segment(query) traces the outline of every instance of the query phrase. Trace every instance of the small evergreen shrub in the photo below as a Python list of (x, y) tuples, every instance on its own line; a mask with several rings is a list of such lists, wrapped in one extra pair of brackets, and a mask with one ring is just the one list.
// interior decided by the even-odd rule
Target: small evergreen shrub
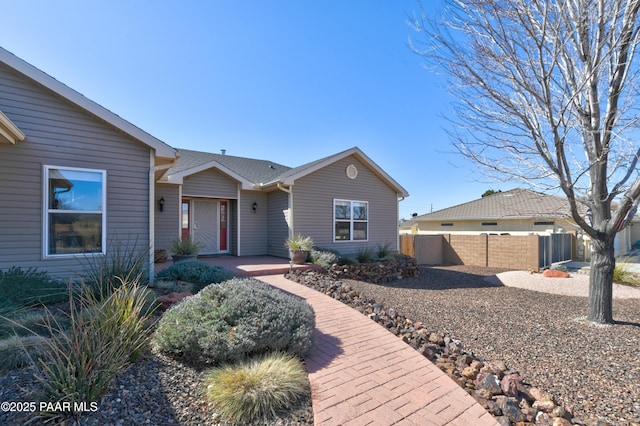
[(387, 243), (383, 244), (377, 244), (376, 253), (376, 258), (379, 259), (384, 259), (388, 257), (391, 253), (391, 245), (390, 243)]
[(363, 247), (359, 249), (355, 255), (356, 260), (360, 263), (368, 263), (374, 260), (374, 252), (371, 248), (367, 247)]
[(33, 335), (27, 336), (12, 336), (8, 338), (0, 340), (0, 359), (2, 359), (2, 363), (0, 363), (0, 371), (10, 371), (25, 367), (34, 364), (40, 359), (45, 359), (49, 351), (47, 338), (42, 336)]
[(339, 262), (340, 265), (355, 265), (359, 263), (359, 262), (356, 258), (350, 257), (342, 257)]
[[(28, 310), (20, 310), (3, 314), (0, 309), (0, 338), (5, 338), (16, 335), (19, 336), (27, 336), (35, 334), (48, 336), (50, 331), (46, 326), (48, 315), (54, 315), (44, 309), (32, 309)], [(55, 314), (57, 322), (65, 327), (69, 325), (68, 318), (62, 314)]]
[(568, 270), (566, 266), (561, 264), (552, 264), (550, 268), (548, 269), (564, 272), (568, 272)]
[(2, 296), (2, 303), (5, 309), (15, 309), (65, 301), (68, 295), (66, 285), (57, 281), (52, 278), (44, 271), (39, 271), (35, 268), (31, 268), (24, 270), (19, 267), (12, 267), (5, 271), (0, 270), (0, 293)]
[(180, 284), (175, 280), (162, 279), (154, 280), (154, 283), (152, 287), (162, 294), (167, 294), (173, 292), (180, 293), (188, 291), (192, 291), (192, 287), (189, 283)]
[(206, 375), (205, 384), (207, 388), (206, 398), (222, 416), (242, 423), (249, 422), (260, 422), (267, 425), (280, 412), (291, 408), (296, 401), (309, 394), (308, 375), (301, 361), (293, 356), (281, 353), (273, 353), (237, 364), (211, 370)]
[(311, 338), (315, 323), (315, 315), (312, 308), (303, 300), (283, 292), (255, 279), (240, 279), (236, 278), (219, 284), (209, 285), (197, 294), (187, 298), (167, 311), (160, 320), (153, 338), (161, 350), (192, 362), (216, 364), (243, 359), (250, 355), (279, 350), (303, 357), (309, 352), (312, 343)]
[(310, 251), (310, 256), (312, 263), (320, 265), (325, 267), (329, 267), (334, 264), (338, 263), (340, 260), (340, 256), (335, 252), (330, 250), (324, 249), (314, 249)]
[(176, 263), (169, 267), (159, 272), (156, 277), (157, 280), (177, 280), (186, 282), (192, 285), (191, 292), (196, 293), (209, 284), (222, 282), (232, 278), (233, 274), (229, 271), (221, 267), (207, 264), (207, 263), (195, 260), (189, 260)]

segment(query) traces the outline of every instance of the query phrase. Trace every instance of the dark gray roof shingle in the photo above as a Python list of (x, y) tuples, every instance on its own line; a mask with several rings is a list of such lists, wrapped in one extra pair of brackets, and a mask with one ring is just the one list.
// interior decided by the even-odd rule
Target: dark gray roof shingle
[(183, 149), (178, 149), (179, 158), (176, 164), (168, 170), (167, 176), (182, 172), (215, 161), (251, 182), (255, 184), (265, 183), (274, 180), (280, 175), (292, 168), (270, 161), (253, 159), (228, 155), (208, 153)]

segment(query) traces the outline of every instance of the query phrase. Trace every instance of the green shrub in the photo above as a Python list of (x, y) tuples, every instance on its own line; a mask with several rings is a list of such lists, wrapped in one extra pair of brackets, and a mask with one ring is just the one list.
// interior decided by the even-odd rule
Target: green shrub
[(391, 253), (391, 245), (390, 243), (387, 243), (383, 244), (377, 244), (376, 253), (376, 258), (379, 259), (384, 259), (388, 257)]
[(254, 279), (240, 279), (236, 278), (219, 284), (210, 285), (195, 295), (187, 298), (167, 311), (160, 320), (153, 339), (163, 351), (190, 361), (215, 364), (242, 359), (250, 355), (279, 350), (303, 357), (311, 349), (311, 338), (315, 323), (315, 316), (311, 307), (303, 300), (274, 288)]
[[(0, 338), (4, 338), (16, 335), (21, 336), (27, 336), (35, 334), (48, 336), (50, 331), (47, 326), (47, 316), (53, 314), (43, 309), (34, 309), (24, 310), (25, 309), (4, 314), (0, 311)], [(61, 313), (55, 315), (58, 323), (64, 327), (68, 327), (69, 323), (68, 318)]]
[(233, 274), (227, 270), (221, 267), (207, 264), (207, 263), (195, 260), (189, 260), (176, 263), (169, 267), (161, 271), (157, 274), (156, 279), (161, 280), (177, 280), (186, 282), (192, 285), (191, 292), (196, 293), (209, 284), (222, 282), (232, 278)]
[(298, 234), (290, 237), (286, 240), (285, 245), (289, 250), (294, 251), (312, 251), (314, 244), (314, 242), (312, 238), (308, 236), (304, 237)]
[(550, 268), (549, 269), (553, 270), (557, 270), (563, 272), (568, 272), (568, 268), (564, 265), (560, 264), (552, 264)]
[(136, 281), (122, 281), (115, 289), (109, 289), (107, 298), (101, 298), (94, 293), (93, 289), (85, 285), (75, 301), (70, 296), (70, 327), (66, 329), (58, 323), (53, 315), (48, 315), (47, 322), (51, 337), (47, 342), (48, 355), (46, 361), (40, 360), (38, 373), (36, 377), (44, 387), (46, 401), (55, 403), (63, 401), (72, 403), (86, 401), (99, 401), (109, 388), (117, 372), (136, 359), (147, 343), (150, 331), (146, 324), (151, 312), (145, 311), (148, 299), (148, 290)]
[(615, 283), (635, 285), (640, 285), (640, 281), (638, 280), (638, 276), (632, 272), (629, 268), (629, 263), (635, 263), (633, 257), (622, 257), (616, 260), (616, 264), (613, 273), (613, 280)]
[(309, 394), (309, 388), (308, 377), (304, 367), (300, 360), (290, 355), (279, 353), (273, 353), (244, 362), (238, 365), (233, 365), (211, 370), (206, 373), (205, 384), (207, 388), (206, 398), (222, 416), (242, 423), (260, 421), (265, 424), (276, 417), (279, 411), (290, 409), (296, 401)]
[(106, 298), (112, 290), (119, 287), (122, 282), (147, 282), (147, 269), (150, 256), (150, 248), (140, 249), (138, 240), (119, 240), (115, 238), (108, 245), (107, 255), (87, 255), (82, 258), (83, 270), (82, 281), (92, 287), (94, 292), (102, 298)]
[(163, 278), (164, 279), (156, 279), (154, 282), (152, 287), (159, 292), (163, 294), (167, 294), (173, 292), (179, 293), (188, 291), (192, 292), (192, 285), (187, 283), (183, 284), (179, 283), (175, 280)]
[(312, 263), (327, 267), (328, 267), (339, 262), (340, 258), (339, 254), (333, 251), (325, 249), (314, 249), (310, 251), (310, 256)]
[(204, 246), (204, 244), (200, 242), (194, 240), (190, 238), (186, 238), (182, 239), (177, 237), (171, 241), (171, 245), (169, 249), (173, 254), (178, 255), (197, 255)]
[(368, 263), (374, 260), (374, 252), (371, 248), (367, 247), (363, 247), (359, 249), (355, 255), (356, 260), (360, 263)]
[(2, 359), (2, 363), (0, 363), (0, 371), (10, 371), (25, 367), (33, 364), (40, 359), (46, 358), (49, 351), (47, 338), (42, 336), (33, 335), (27, 336), (12, 336), (8, 338), (0, 340), (0, 359)]
[(350, 257), (342, 257), (339, 262), (340, 265), (354, 265), (359, 263), (359, 262), (356, 258)]
[(39, 271), (35, 268), (31, 268), (24, 270), (18, 267), (12, 267), (5, 271), (0, 270), (0, 293), (2, 296), (2, 302), (6, 309), (19, 309), (23, 307), (30, 307), (45, 304), (65, 301), (67, 297), (67, 286), (51, 278), (45, 271)]

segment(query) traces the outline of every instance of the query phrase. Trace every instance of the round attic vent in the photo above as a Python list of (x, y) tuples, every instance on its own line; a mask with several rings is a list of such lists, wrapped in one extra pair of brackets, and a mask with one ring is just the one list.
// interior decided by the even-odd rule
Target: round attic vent
[(356, 166), (352, 164), (351, 164), (347, 166), (346, 170), (346, 174), (350, 179), (354, 179), (356, 178), (358, 174), (358, 170)]

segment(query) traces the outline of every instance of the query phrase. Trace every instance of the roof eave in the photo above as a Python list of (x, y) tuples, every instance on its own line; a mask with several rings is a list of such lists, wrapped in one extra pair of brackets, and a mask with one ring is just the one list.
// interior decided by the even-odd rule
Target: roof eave
[(14, 145), (18, 142), (23, 141), (26, 137), (24, 133), (0, 110), (0, 143), (10, 144), (14, 144)]
[(308, 175), (338, 161), (348, 157), (354, 155), (367, 164), (374, 172), (378, 177), (385, 181), (395, 190), (399, 197), (406, 197), (410, 195), (406, 190), (372, 160), (367, 156), (357, 147), (352, 148), (332, 156), (326, 158), (325, 160), (315, 164), (312, 167), (306, 168), (285, 178), (278, 181), (269, 182), (267, 185), (271, 185), (279, 183), (287, 185), (294, 185), (296, 180)]
[(163, 182), (175, 184), (182, 184), (185, 177), (210, 169), (214, 168), (231, 177), (240, 183), (242, 190), (255, 190), (256, 186), (255, 184), (214, 160), (212, 160), (198, 166), (190, 168), (174, 174), (166, 175), (162, 180)]

